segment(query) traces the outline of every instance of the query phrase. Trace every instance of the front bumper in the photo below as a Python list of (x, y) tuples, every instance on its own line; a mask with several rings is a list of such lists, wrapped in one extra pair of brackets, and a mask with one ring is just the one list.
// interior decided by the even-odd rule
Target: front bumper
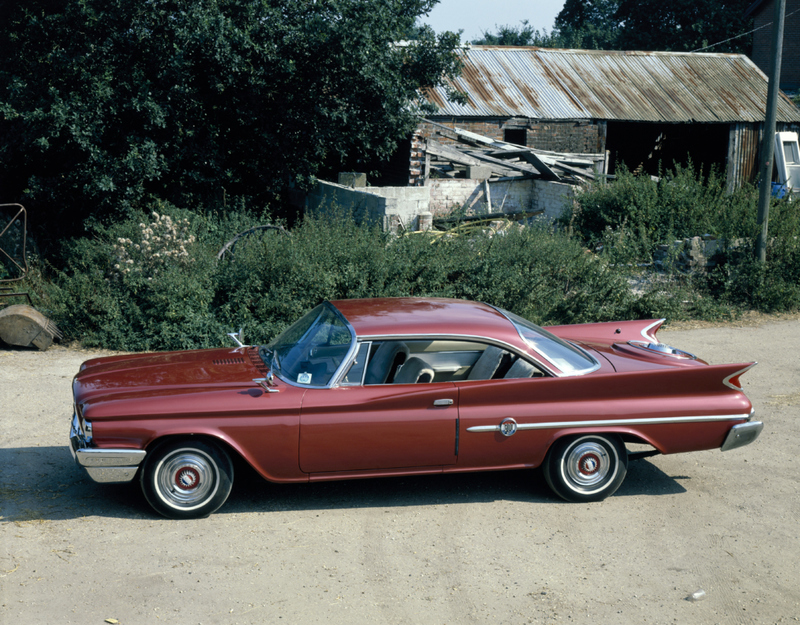
[(763, 422), (757, 421), (747, 421), (749, 422), (739, 424), (732, 427), (728, 433), (721, 447), (721, 451), (726, 451), (747, 445), (756, 440), (763, 428)]
[(86, 470), (90, 478), (97, 482), (104, 483), (124, 483), (132, 480), (146, 454), (145, 450), (121, 449), (99, 449), (90, 447), (91, 438), (87, 437), (80, 427), (80, 421), (76, 413), (72, 420), (70, 431), (70, 450), (75, 462)]

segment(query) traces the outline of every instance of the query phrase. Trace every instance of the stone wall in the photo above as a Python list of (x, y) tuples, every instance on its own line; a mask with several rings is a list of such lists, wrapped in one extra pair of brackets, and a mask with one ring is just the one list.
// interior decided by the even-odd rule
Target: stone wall
[(400, 227), (406, 230), (419, 230), (419, 215), (430, 212), (436, 217), (446, 217), (455, 211), (464, 209), (466, 214), (538, 212), (546, 219), (554, 219), (560, 215), (566, 204), (573, 197), (575, 188), (566, 184), (533, 179), (513, 181), (489, 182), (467, 179), (437, 179), (422, 187), (370, 187), (352, 188), (321, 180), (306, 198), (305, 209), (311, 213), (337, 210), (351, 212), (358, 218), (380, 223), (383, 228), (394, 230)]
[(456, 210), (465, 209), (466, 214), (495, 213), (499, 212), (512, 213), (540, 211), (543, 216), (549, 219), (554, 219), (560, 215), (566, 203), (570, 201), (574, 194), (574, 186), (561, 183), (530, 179), (515, 181), (489, 182), (487, 196), (487, 183), (468, 179), (430, 179), (427, 187), (430, 191), (429, 210), (436, 216), (446, 216)]
[(330, 182), (320, 180), (306, 198), (305, 209), (311, 213), (338, 211), (351, 212), (357, 219), (380, 223), (383, 228), (394, 229), (399, 225), (406, 229), (413, 230), (417, 229), (418, 214), (429, 211), (429, 189), (425, 187), (363, 187), (353, 188)]

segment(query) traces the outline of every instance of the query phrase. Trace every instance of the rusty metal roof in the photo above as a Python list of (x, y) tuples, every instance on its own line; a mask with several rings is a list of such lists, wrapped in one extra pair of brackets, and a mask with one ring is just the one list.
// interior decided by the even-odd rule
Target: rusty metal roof
[[(607, 120), (687, 123), (723, 123), (764, 121), (768, 81), (765, 75), (746, 55), (666, 52), (635, 52), (472, 46), (463, 50), (463, 74), (449, 85), (467, 94), (469, 103), (462, 105), (447, 101), (443, 87), (425, 93), (425, 98), (439, 108), (435, 116), (472, 117), (523, 117), (547, 120), (602, 119)], [(778, 103), (777, 121), (782, 122), (800, 122), (800, 110), (783, 94)]]

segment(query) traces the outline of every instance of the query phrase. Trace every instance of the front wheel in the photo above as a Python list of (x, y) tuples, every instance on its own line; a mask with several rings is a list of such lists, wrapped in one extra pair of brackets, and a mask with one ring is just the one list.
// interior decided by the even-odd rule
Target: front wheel
[(618, 437), (614, 435), (585, 435), (576, 437), (568, 437), (557, 441), (550, 450), (543, 465), (543, 473), (548, 484), (553, 491), (565, 500), (572, 502), (585, 502), (600, 501), (613, 494), (623, 482), (627, 471), (627, 451)]
[(230, 494), (233, 480), (233, 465), (229, 455), (219, 446), (211, 442), (182, 440), (164, 443), (148, 454), (142, 467), (140, 482), (145, 498), (156, 511), (166, 517), (174, 519), (188, 519), (205, 517), (221, 507)]

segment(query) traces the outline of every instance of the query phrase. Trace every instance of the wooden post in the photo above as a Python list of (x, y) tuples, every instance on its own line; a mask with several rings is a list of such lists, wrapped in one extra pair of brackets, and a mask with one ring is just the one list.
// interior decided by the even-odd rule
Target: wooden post
[(762, 143), (762, 152), (759, 197), (757, 218), (760, 229), (756, 244), (756, 259), (763, 264), (766, 260), (766, 244), (768, 233), (769, 206), (770, 202), (776, 126), (777, 104), (781, 69), (785, 8), (786, 0), (775, 0), (775, 10), (773, 22), (773, 45), (768, 88), (767, 106)]

